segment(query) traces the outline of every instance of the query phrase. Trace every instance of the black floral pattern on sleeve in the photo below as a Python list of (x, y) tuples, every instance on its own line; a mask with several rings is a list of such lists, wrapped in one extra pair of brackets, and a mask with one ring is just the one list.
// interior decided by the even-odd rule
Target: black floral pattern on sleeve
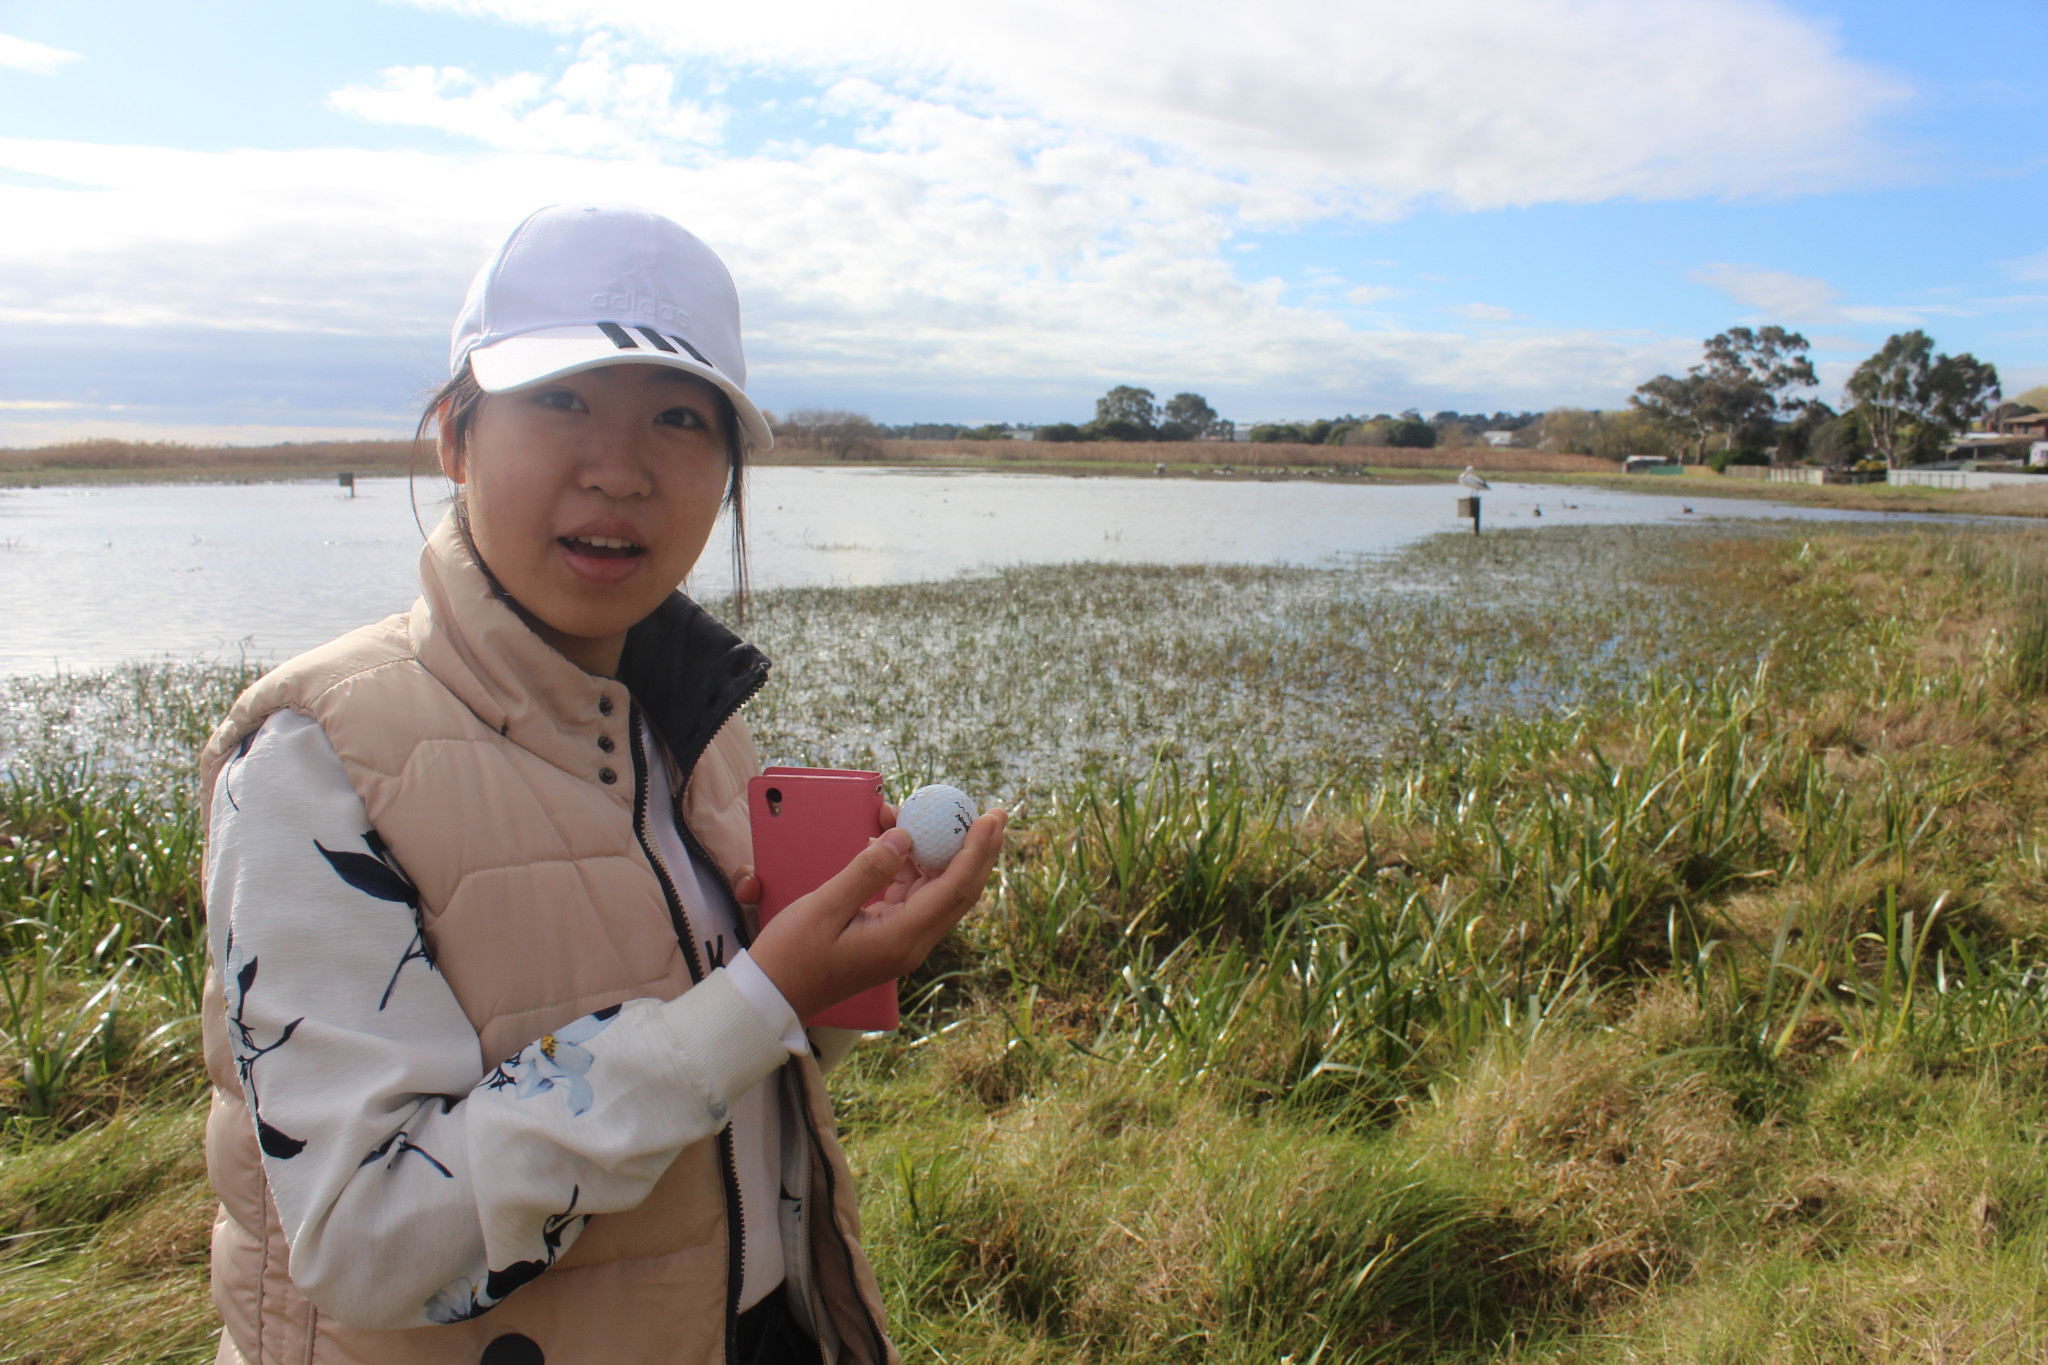
[(567, 1208), (546, 1218), (542, 1226), (543, 1256), (515, 1263), (504, 1268), (488, 1270), (481, 1279), (462, 1278), (450, 1283), (430, 1297), (423, 1309), (428, 1320), (439, 1325), (480, 1318), (520, 1287), (532, 1281), (552, 1265), (560, 1253), (565, 1232), (571, 1225), (588, 1221), (589, 1215), (577, 1215), (573, 1212), (580, 1197), (580, 1186), (573, 1186)]
[(385, 1169), (395, 1169), (406, 1154), (416, 1154), (446, 1178), (454, 1178), (453, 1172), (424, 1148), (414, 1143), (406, 1131), (400, 1130), (370, 1152), (359, 1164), (358, 1169), (371, 1165), (390, 1154), (390, 1159)]
[(430, 970), (439, 971), (431, 949), (424, 936), (420, 897), (416, 888), (405, 875), (383, 839), (373, 828), (361, 836), (371, 854), (332, 850), (315, 840), (315, 846), (337, 874), (352, 887), (379, 900), (407, 905), (412, 912), (415, 926), (414, 936), (391, 975), (378, 1004), (380, 1013), (386, 1006), (406, 965), (415, 960), (425, 961)]
[(226, 969), (223, 985), (232, 1035), (231, 1050), (256, 1123), (261, 1149), (267, 1156), (282, 1160), (297, 1156), (306, 1146), (305, 1140), (289, 1136), (263, 1118), (256, 1076), (256, 1065), (263, 1057), (286, 1045), (305, 1017), (293, 1018), (268, 1045), (259, 1044), (253, 1029), (244, 1019), (248, 991), (257, 979), (259, 958), (241, 959), (230, 928), (226, 949)]

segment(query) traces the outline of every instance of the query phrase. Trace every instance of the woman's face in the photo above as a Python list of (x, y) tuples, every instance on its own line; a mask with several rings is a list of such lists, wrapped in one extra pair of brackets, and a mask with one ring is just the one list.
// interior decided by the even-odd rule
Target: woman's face
[(444, 435), (438, 449), (445, 474), (463, 487), (470, 530), (478, 552), (503, 588), (530, 614), (543, 638), (589, 673), (607, 675), (615, 672), (628, 629), (650, 614), (692, 569), (709, 538), (729, 477), (728, 446), (714, 386), (672, 368), (622, 362), (483, 400), (460, 453)]

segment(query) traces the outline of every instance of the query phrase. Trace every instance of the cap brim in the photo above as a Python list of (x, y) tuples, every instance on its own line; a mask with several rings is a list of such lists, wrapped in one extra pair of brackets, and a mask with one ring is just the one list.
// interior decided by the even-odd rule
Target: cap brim
[(653, 364), (681, 370), (714, 384), (732, 401), (747, 449), (762, 453), (774, 447), (774, 436), (762, 414), (737, 384), (692, 350), (680, 337), (662, 336), (659, 343), (645, 337), (645, 329), (613, 328), (626, 343), (596, 325), (555, 328), (516, 335), (471, 350), (466, 358), (479, 385), (486, 393), (511, 392), (580, 372), (621, 363)]

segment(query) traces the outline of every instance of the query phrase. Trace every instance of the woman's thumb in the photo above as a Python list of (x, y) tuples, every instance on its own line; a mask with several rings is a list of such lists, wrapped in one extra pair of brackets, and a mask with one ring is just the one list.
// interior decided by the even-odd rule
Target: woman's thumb
[(900, 870), (910, 850), (911, 840), (904, 831), (891, 829), (874, 840), (841, 871), (819, 888), (818, 895), (842, 925), (850, 921), (859, 910), (882, 894)]

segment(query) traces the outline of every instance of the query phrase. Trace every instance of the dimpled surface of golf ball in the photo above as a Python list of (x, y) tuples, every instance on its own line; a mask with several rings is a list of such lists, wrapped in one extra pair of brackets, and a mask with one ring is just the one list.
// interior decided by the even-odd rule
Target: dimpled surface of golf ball
[(934, 873), (945, 868), (959, 851), (969, 828), (979, 813), (975, 803), (964, 793), (950, 785), (934, 784), (918, 788), (902, 803), (897, 815), (897, 826), (910, 835), (912, 842), (912, 858), (921, 867)]

